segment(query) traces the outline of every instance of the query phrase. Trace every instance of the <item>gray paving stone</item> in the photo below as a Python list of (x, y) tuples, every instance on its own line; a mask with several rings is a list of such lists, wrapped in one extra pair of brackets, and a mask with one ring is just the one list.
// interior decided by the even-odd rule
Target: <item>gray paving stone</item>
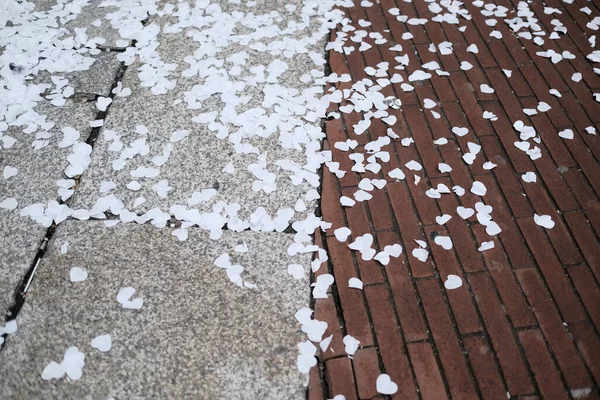
[[(308, 267), (310, 256), (288, 258), (286, 248), (292, 242), (291, 235), (244, 232), (237, 234), (228, 231), (218, 242), (211, 241), (205, 232), (193, 228), (187, 241), (179, 242), (170, 233), (170, 229), (159, 230), (149, 225), (121, 224), (109, 229), (100, 221), (67, 221), (58, 227), (33, 283), (25, 305), (18, 317), (19, 331), (8, 338), (5, 348), (0, 354), (0, 399), (34, 398), (55, 399), (146, 399), (150, 398), (239, 399), (304, 399), (304, 379), (296, 370), (297, 343), (303, 340), (293, 314), (308, 302), (307, 279), (297, 281), (286, 274), (287, 263), (300, 263)], [(40, 374), (51, 360), (60, 361), (69, 346), (77, 346), (86, 355), (82, 379), (75, 381), (61, 380), (43, 381)], [(239, 288), (229, 281), (224, 271), (213, 264), (214, 259), (225, 251), (246, 268), (242, 278), (255, 282), (259, 289)], [(119, 288), (131, 285), (145, 302), (141, 310), (122, 309), (115, 298)], [(112, 335), (112, 350), (102, 354), (90, 345), (91, 339), (102, 334)], [(87, 280), (77, 283), (69, 282), (69, 269), (74, 266), (84, 267), (89, 273)], [(249, 253), (234, 253), (234, 246), (242, 242), (248, 245)], [(66, 241), (70, 242), (68, 253), (61, 255), (58, 248)]]
[[(36, 108), (37, 113), (47, 116), (47, 121), (52, 121), (57, 124), (49, 131), (52, 135), (47, 146), (35, 151), (31, 145), (36, 135), (22, 132), (23, 127), (10, 126), (6, 134), (18, 140), (11, 148), (3, 149), (0, 154), (0, 201), (13, 196), (18, 202), (17, 210), (0, 209), (0, 316), (4, 314), (13, 301), (13, 295), (33, 261), (38, 247), (46, 232), (45, 228), (28, 218), (19, 216), (19, 210), (28, 205), (41, 202), (45, 204), (49, 201), (58, 199), (56, 180), (63, 178), (63, 172), (68, 164), (67, 157), (71, 150), (67, 148), (59, 149), (56, 144), (63, 138), (59, 127), (70, 126), (80, 131), (84, 140), (89, 133), (89, 121), (94, 118), (95, 112), (91, 104), (79, 104), (68, 101), (63, 107), (56, 107), (46, 102), (41, 102)], [(15, 167), (19, 170), (18, 175), (5, 180), (2, 174), (5, 166)]]
[(89, 69), (85, 71), (80, 71), (68, 74), (65, 77), (69, 79), (69, 85), (75, 89), (75, 94), (83, 93), (86, 94), (93, 94), (105, 96), (109, 96), (118, 71), (119, 71), (121, 64), (117, 59), (117, 53), (104, 51), (98, 55), (92, 57), (96, 60)]
[(20, 286), (25, 275), (31, 266), (37, 253), (38, 248), (44, 237), (47, 229), (33, 221), (21, 217), (13, 211), (0, 210), (0, 320), (4, 321), (4, 316), (8, 310), (14, 303), (14, 296), (17, 290)]
[[(216, 201), (241, 204), (240, 217), (246, 218), (260, 206), (273, 216), (281, 208), (293, 208), (298, 199), (302, 199), (311, 186), (306, 183), (294, 185), (290, 178), (293, 173), (280, 169), (274, 162), (283, 159), (294, 161), (302, 166), (307, 162), (303, 151), (282, 148), (278, 133), (266, 138), (253, 137), (245, 140), (267, 154), (267, 169), (277, 175), (277, 190), (270, 194), (252, 191), (252, 185), (256, 178), (246, 167), (257, 160), (256, 154), (239, 155), (228, 140), (219, 140), (206, 124), (192, 123), (192, 118), (204, 112), (220, 111), (224, 105), (216, 94), (204, 101), (201, 109), (189, 110), (184, 100), (185, 94), (196, 84), (204, 82), (200, 77), (185, 78), (180, 74), (190, 66), (182, 60), (198, 48), (198, 44), (185, 35), (185, 31), (177, 34), (160, 34), (158, 51), (163, 62), (178, 64), (177, 69), (170, 74), (170, 79), (177, 80), (177, 86), (166, 94), (157, 96), (141, 85), (138, 76), (138, 69), (141, 65), (137, 63), (128, 68), (123, 79), (123, 86), (131, 89), (133, 93), (130, 97), (116, 98), (108, 114), (102, 131), (114, 131), (121, 135), (121, 140), (126, 146), (141, 137), (135, 130), (136, 125), (144, 125), (149, 129), (148, 142), (151, 151), (147, 157), (136, 156), (120, 171), (113, 170), (112, 163), (119, 158), (119, 153), (108, 149), (111, 144), (101, 132), (92, 156), (92, 164), (83, 177), (79, 191), (74, 197), (74, 205), (79, 208), (91, 208), (99, 196), (99, 187), (102, 181), (113, 181), (118, 185), (113, 193), (131, 210), (136, 197), (142, 196), (148, 201), (134, 210), (141, 213), (156, 207), (168, 212), (170, 205), (179, 204), (186, 205), (193, 192), (211, 188), (218, 188), (218, 194), (212, 201), (197, 205), (201, 212), (209, 210)], [(161, 174), (155, 178), (133, 178), (129, 173), (140, 166), (156, 167), (151, 161), (152, 157), (162, 154), (172, 132), (181, 129), (190, 130), (190, 135), (180, 142), (174, 144), (170, 159), (160, 168)], [(282, 85), (300, 90), (308, 86), (298, 80), (302, 74), (308, 73), (315, 67), (307, 55), (298, 55), (292, 59), (285, 59), (290, 68), (279, 78)], [(243, 50), (251, 54), (242, 74), (248, 73), (250, 66), (267, 65), (276, 57), (263, 53), (254, 51), (245, 46), (233, 45), (217, 55), (221, 59)], [(248, 87), (243, 94), (254, 96), (248, 103), (237, 107), (238, 113), (260, 106), (264, 98), (262, 93), (263, 85), (259, 85), (255, 88)], [(166, 179), (173, 190), (164, 198), (159, 197), (152, 188), (155, 183)], [(133, 179), (142, 184), (142, 189), (134, 192), (125, 187)], [(221, 171), (230, 161), (237, 171), (233, 175)], [(317, 203), (305, 201), (308, 209), (314, 209)], [(321, 42), (313, 46), (320, 52)], [(297, 214), (296, 219), (304, 214)]]

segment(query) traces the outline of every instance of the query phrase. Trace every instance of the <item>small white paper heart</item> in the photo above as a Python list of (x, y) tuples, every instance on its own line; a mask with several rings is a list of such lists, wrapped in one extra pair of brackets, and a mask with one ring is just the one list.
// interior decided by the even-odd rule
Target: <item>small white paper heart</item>
[(572, 130), (570, 129), (566, 129), (562, 131), (557, 134), (562, 138), (567, 139), (572, 139), (574, 138), (574, 134)]
[(435, 199), (441, 198), (441, 194), (436, 190), (432, 188), (430, 188), (424, 193), (429, 197)]
[(72, 267), (70, 270), (70, 280), (73, 282), (79, 282), (84, 281), (86, 280), (88, 276), (88, 272), (85, 270), (79, 267)]
[(302, 265), (298, 264), (289, 264), (287, 270), (289, 275), (290, 275), (295, 279), (299, 280), (303, 278), (304, 276), (304, 268)]
[(340, 199), (340, 202), (342, 206), (346, 207), (350, 207), (354, 206), (356, 202), (352, 199), (346, 196), (342, 196)]
[(491, 236), (494, 236), (500, 233), (502, 230), (499, 225), (495, 222), (494, 221), (490, 221), (486, 226), (486, 233)]
[(390, 376), (386, 374), (382, 374), (377, 377), (376, 384), (377, 392), (383, 394), (387, 395), (391, 395), (395, 394), (398, 390), (398, 386), (396, 383), (392, 382)]
[(405, 175), (403, 171), (398, 168), (394, 168), (396, 169), (391, 170), (388, 174), (391, 178), (400, 180), (404, 180), (405, 179)]
[(527, 183), (535, 183), (537, 180), (536, 174), (533, 172), (527, 172), (521, 176), (523, 181)]
[(426, 98), (425, 100), (424, 98), (424, 107), (425, 109), (429, 109), (433, 108), (437, 106), (437, 103), (430, 99)]
[(486, 242), (482, 242), (478, 249), (479, 252), (482, 252), (491, 249), (495, 247), (495, 242), (493, 241), (488, 241)]
[(474, 194), (480, 196), (485, 196), (485, 195), (487, 192), (487, 190), (485, 186), (482, 182), (476, 181), (474, 181), (472, 187), (470, 191)]
[(354, 193), (354, 197), (356, 201), (361, 202), (363, 201), (372, 199), (372, 195), (369, 193), (361, 189), (362, 190), (359, 190)]
[(551, 106), (548, 104), (544, 102), (539, 102), (538, 107), (537, 105), (537, 110), (541, 112), (546, 112), (551, 109)]
[(439, 163), (438, 166), (439, 171), (442, 173), (451, 172), (452, 170), (452, 168), (447, 164), (443, 163)]
[(363, 288), (363, 283), (360, 279), (353, 277), (354, 278), (350, 278), (348, 283), (349, 287), (349, 288), (353, 288), (362, 290)]
[(460, 137), (464, 136), (468, 133), (468, 129), (464, 127), (453, 127), (452, 130), (452, 132), (456, 135)]
[(489, 94), (494, 93), (494, 89), (488, 85), (486, 84), (481, 84), (480, 87), (481, 92)]
[(112, 99), (108, 97), (98, 97), (96, 104), (96, 105), (98, 109), (99, 110), (103, 112), (106, 111), (108, 106), (112, 103)]
[(334, 234), (337, 240), (341, 242), (345, 242), (350, 235), (352, 231), (348, 228), (346, 227), (342, 227), (335, 230), (334, 229)]
[(447, 214), (443, 214), (442, 216), (436, 216), (436, 221), (439, 225), (443, 225), (449, 221), (452, 217), (451, 216)]
[(418, 171), (422, 170), (422, 165), (416, 161), (412, 160), (405, 164), (405, 165), (407, 168), (413, 171)]
[(18, 202), (15, 198), (7, 198), (0, 202), (0, 208), (9, 210), (13, 210), (17, 208)]
[(460, 206), (457, 207), (457, 212), (460, 217), (464, 219), (467, 219), (474, 215), (475, 211), (471, 208), (467, 208)]
[(343, 342), (345, 346), (345, 351), (348, 355), (352, 355), (355, 354), (358, 349), (360, 342), (356, 339), (350, 335), (346, 335), (343, 339)]
[(412, 250), (412, 253), (413, 257), (417, 258), (419, 261), (424, 262), (427, 260), (429, 253), (426, 249), (422, 248), (416, 248)]
[(541, 215), (534, 214), (534, 220), (536, 224), (543, 227), (548, 229), (552, 229), (555, 225), (555, 223), (552, 219), (550, 215)]
[(9, 166), (5, 166), (3, 170), (3, 175), (4, 179), (9, 179), (17, 175), (19, 171), (18, 168)]
[(385, 251), (381, 251), (373, 258), (378, 261), (383, 265), (385, 266), (389, 264), (390, 259), (390, 255)]
[(112, 345), (112, 340), (110, 334), (105, 334), (107, 335), (102, 335), (98, 336), (92, 340), (91, 345), (94, 349), (95, 348), (101, 352), (107, 352), (111, 349)]
[(457, 289), (458, 288), (462, 286), (462, 280), (459, 276), (450, 274), (451, 275), (448, 275), (447, 279), (444, 283), (445, 288), (449, 290)]
[(452, 187), (452, 191), (459, 197), (464, 195), (465, 193), (465, 189), (460, 186), (456, 185)]
[(396, 258), (400, 256), (402, 253), (403, 249), (401, 245), (399, 244), (395, 244), (391, 245), (387, 245), (384, 247), (384, 251), (386, 252), (391, 256)]
[(451, 237), (439, 235), (435, 237), (434, 242), (446, 250), (449, 250), (453, 248), (453, 244), (450, 238)]
[(472, 153), (468, 152), (468, 153), (463, 154), (462, 158), (468, 165), (472, 165), (475, 159), (476, 159), (476, 155)]
[(466, 61), (462, 61), (460, 66), (461, 70), (466, 71), (467, 71), (473, 68), (473, 65), (470, 63)]

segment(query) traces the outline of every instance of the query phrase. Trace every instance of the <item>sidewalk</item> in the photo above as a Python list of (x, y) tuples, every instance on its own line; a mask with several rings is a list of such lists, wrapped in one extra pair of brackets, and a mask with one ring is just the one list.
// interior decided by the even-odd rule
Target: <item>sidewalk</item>
[(600, 399), (600, 49), (600, 9), (594, 2), (582, 0), (515, 1), (329, 0), (277, 1), (205, 0), (187, 1), (140, 0), (8, 0), (0, 3), (0, 311), (0, 399), (335, 399)]
[[(322, 239), (330, 255), (329, 271), (336, 278), (329, 298), (315, 300), (315, 318), (329, 322), (325, 336), (334, 335), (329, 348), (319, 354), (319, 369), (311, 371), (309, 400), (344, 395), (346, 400), (379, 398), (376, 379), (386, 372), (398, 388), (392, 399), (513, 399), (599, 398), (600, 366), (600, 243), (600, 180), (599, 155), (600, 104), (592, 96), (600, 87), (599, 65), (585, 58), (595, 50), (588, 40), (599, 28), (589, 21), (600, 14), (596, 5), (587, 1), (531, 3), (503, 0), (490, 4), (471, 2), (448, 4), (380, 0), (342, 9), (348, 19), (330, 38), (337, 44), (328, 54), (331, 73), (352, 78), (329, 86), (344, 93), (329, 109), (334, 117), (326, 122), (327, 142), (333, 161), (324, 172), (322, 208), (324, 220), (334, 223)], [(404, 250), (398, 257), (383, 255), (383, 263), (372, 259), (374, 253), (353, 251), (347, 246), (371, 234), (378, 256), (393, 244), (401, 244)], [(401, 100), (400, 109), (385, 109), (391, 118), (356, 111), (361, 101), (381, 101), (377, 94)], [(349, 358), (342, 339), (348, 334), (360, 341), (360, 348)], [(518, 33), (513, 33), (505, 19), (515, 18), (518, 7), (523, 18)], [(370, 153), (381, 163), (381, 171), (364, 169)], [(458, 24), (432, 22), (436, 15), (457, 19)], [(352, 277), (361, 279), (364, 290), (347, 287)], [(341, 203), (342, 195), (357, 201), (350, 207)], [(349, 227), (352, 233), (345, 242), (345, 232), (338, 228)], [(550, 61), (550, 52), (561, 55), (558, 62)], [(364, 162), (350, 155), (365, 152)], [(540, 47), (532, 38), (544, 40)]]

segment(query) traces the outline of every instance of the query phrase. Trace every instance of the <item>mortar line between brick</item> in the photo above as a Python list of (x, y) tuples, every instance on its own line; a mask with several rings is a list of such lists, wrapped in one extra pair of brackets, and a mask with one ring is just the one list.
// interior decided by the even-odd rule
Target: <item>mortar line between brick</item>
[[(483, 332), (491, 346), (492, 351), (494, 355), (494, 360), (497, 368), (499, 372), (505, 388), (509, 388), (508, 387), (506, 380), (504, 376), (504, 372), (500, 366), (498, 357), (496, 351), (487, 331), (487, 328), (483, 320), (479, 307), (475, 301), (475, 308), (482, 325)], [(521, 356), (525, 364), (528, 371), (529, 376), (532, 382), (536, 388), (536, 392), (539, 392), (537, 385), (531, 370), (527, 359), (524, 353), (520, 347)], [(490, 278), (495, 290), (497, 298), (501, 304), (503, 304), (501, 295), (500, 296), (494, 280), (490, 275), (487, 269), (487, 262), (483, 259), (484, 264), (486, 268), (485, 274), (486, 272)], [(505, 316), (510, 327), (513, 332), (513, 336), (516, 343), (519, 344), (519, 340), (515, 333), (514, 329), (511, 322), (510, 316), (505, 312)], [(474, 301), (471, 289), (467, 279), (467, 284), (470, 295), (473, 301)], [(431, 85), (433, 91), (438, 99), (439, 99), (437, 91), (433, 85)], [(429, 120), (425, 117), (425, 122), (431, 132), (431, 127), (429, 124)], [(468, 173), (473, 180), (473, 175), (471, 169), (467, 168)], [(479, 390), (478, 384), (476, 379), (473, 373), (473, 379), (478, 390)], [(457, 102), (464, 114), (464, 109), (459, 100)], [(465, 272), (462, 268), (462, 263), (461, 265), (460, 260), (457, 256), (457, 260), (464, 274)], [(470, 362), (467, 357), (467, 364), (471, 370)], [(450, 173), (449, 180), (454, 183)], [(441, 159), (445, 161), (441, 154), (438, 150)], [(418, 59), (420, 59), (419, 54), (415, 52)], [(465, 351), (464, 347), (461, 342), (461, 346), (464, 352)], [(518, 282), (514, 276), (514, 271), (513, 273), (513, 277), (517, 283)], [(481, 104), (481, 102), (477, 97), (477, 102)], [(471, 231), (471, 235), (473, 235), (472, 231), (469, 226), (469, 231)], [(467, 75), (466, 79), (470, 82), (470, 80)], [(461, 202), (459, 198), (459, 204), (463, 205), (462, 204), (462, 200)], [(522, 289), (519, 284), (519, 288), (522, 292)], [(501, 241), (502, 247), (504, 247), (503, 243)], [(490, 52), (494, 58), (494, 54)], [(459, 336), (460, 338), (460, 332), (458, 332)], [(446, 119), (446, 125), (447, 123), (447, 117)], [(479, 256), (483, 258), (481, 254)], [(476, 25), (473, 23), (474, 27)]]
[[(393, 301), (389, 302), (393, 310), (396, 320), (396, 325), (400, 335), (401, 335), (403, 349), (410, 367), (412, 379), (418, 396), (420, 397), (420, 392), (418, 383), (414, 371), (402, 329), (400, 324), (398, 315), (393, 298), (384, 266), (380, 266), (380, 269), (384, 278), (384, 284), (387, 290), (389, 299)], [(372, 314), (363, 292), (363, 298), (365, 301), (365, 307), (371, 328), (371, 332), (376, 349), (380, 369), (384, 374), (387, 371), (381, 353), (376, 332), (374, 327)], [(365, 202), (365, 209), (371, 233), (374, 237), (374, 244), (379, 248), (378, 239), (374, 227), (369, 205)], [(364, 65), (369, 65), (361, 52), (360, 56)], [(358, 261), (356, 258), (356, 254), (353, 254), (355, 263), (358, 266)], [(345, 124), (344, 125), (347, 137), (349, 137), (349, 133)], [(348, 218), (344, 209), (344, 214), (347, 224)], [(346, 10), (349, 17), (351, 18), (351, 13), (347, 10)], [(368, 134), (371, 140), (373, 140), (369, 130)], [(348, 64), (348, 61), (344, 54), (344, 58)], [(382, 177), (382, 172), (380, 172), (378, 176)], [(349, 69), (351, 76), (353, 72)], [(352, 81), (356, 81), (356, 76)], [(369, 20), (368, 16), (365, 20)], [(387, 192), (386, 194), (386, 201), (387, 199)]]
[[(578, 291), (573, 283), (571, 278), (565, 269), (556, 249), (556, 246), (550, 238), (547, 231), (542, 232), (544, 238), (551, 248), (555, 257), (563, 266), (564, 274), (588, 319), (591, 320), (589, 312), (585, 306)], [(556, 310), (563, 320), (565, 320), (544, 275), (539, 267), (538, 261), (532, 251), (526, 240), (523, 241), (527, 247), (544, 285)], [(558, 216), (565, 227), (567, 233), (576, 246), (577, 243), (566, 222), (545, 182), (542, 177), (540, 184), (550, 199), (552, 207), (557, 211)], [(511, 162), (506, 163), (513, 174), (518, 177), (519, 175), (516, 171), (510, 158), (508, 156), (504, 157)], [(548, 155), (556, 167), (554, 160), (545, 146), (540, 144), (545, 151), (543, 155)], [(509, 117), (505, 105), (500, 101), (498, 102), (506, 117)], [(506, 149), (503, 145), (502, 141), (498, 139), (497, 141), (506, 156)], [(527, 191), (523, 186), (521, 181), (517, 179), (518, 184), (522, 191), (526, 193)], [(517, 228), (521, 233), (521, 237), (524, 238), (524, 234), (519, 224), (516, 224)], [(504, 194), (502, 187), (496, 179), (496, 181), (501, 190), (502, 195), (509, 204)], [(528, 204), (535, 210), (533, 203), (527, 198)], [(578, 246), (577, 247), (578, 255), (585, 259), (582, 254)], [(534, 167), (539, 175), (539, 171), (535, 163), (532, 163)], [(512, 215), (514, 222), (520, 219)], [(598, 335), (599, 332), (594, 325), (594, 330)], [(519, 98), (517, 96), (517, 100), (522, 107), (522, 105)], [(581, 355), (580, 356), (586, 366), (585, 361)], [(497, 131), (495, 126), (493, 130)]]
[[(464, 360), (469, 371), (470, 377), (475, 389), (479, 396), (481, 396), (481, 391), (478, 384), (469, 361), (465, 355), (466, 351), (463, 343), (459, 342), (462, 351)], [(447, 308), (455, 330), (459, 338), (460, 337), (460, 333), (457, 326), (453, 310), (449, 303), (446, 293), (442, 290), (442, 296), (446, 302)], [(444, 369), (441, 363), (441, 360), (436, 356), (435, 358), (438, 365), (439, 370), (443, 377), (443, 382), (448, 396), (451, 396), (450, 388), (446, 378), (445, 377)], [(414, 289), (417, 294), (419, 301), (419, 306), (424, 317), (424, 322), (426, 325), (428, 331), (431, 331), (428, 320), (424, 311), (418, 290), (416, 290), (416, 286), (413, 280), (411, 283)], [(417, 146), (415, 144), (415, 150), (419, 160), (423, 164), (423, 159), (421, 155)], [(437, 346), (435, 344), (435, 340), (431, 340), (433, 346), (434, 354), (438, 354), (437, 350)], [(460, 269), (464, 272), (463, 268), (455, 251), (453, 251), (459, 265)], [(424, 179), (431, 186), (429, 178), (424, 170)], [(411, 45), (412, 48), (417, 58), (420, 59), (420, 57), (416, 51), (415, 45)], [(389, 196), (386, 190), (386, 198), (388, 201), (391, 210), (394, 210), (391, 206), (391, 201), (389, 200)], [(469, 295), (472, 302), (474, 301), (473, 296), (468, 283), (467, 284), (469, 287)], [(392, 146), (395, 154), (398, 160), (399, 160), (396, 150), (394, 146)], [(401, 116), (406, 122), (406, 116), (401, 112)], [(395, 87), (391, 86), (396, 94), (396, 98), (398, 95)], [(439, 280), (439, 275), (436, 268), (435, 274)], [(387, 18), (386, 20), (385, 15), (383, 12), (383, 19), (387, 22)], [(410, 127), (408, 123), (406, 125), (410, 132)], [(436, 201), (436, 208), (438, 208), (439, 213), (439, 206)], [(420, 229), (424, 237), (425, 235), (421, 227)], [(407, 255), (407, 263), (410, 264), (410, 262)], [(481, 316), (478, 312), (478, 316), (482, 322)], [(435, 92), (435, 90), (431, 84), (433, 92)], [(397, 228), (397, 223), (395, 220), (394, 223)], [(397, 309), (395, 310), (397, 317), (398, 317)], [(416, 15), (418, 15), (416, 8), (415, 11)], [(429, 125), (426, 119), (425, 120), (429, 128)], [(380, 56), (383, 60), (383, 57), (380, 53)], [(409, 186), (409, 194), (411, 192)], [(411, 193), (411, 201), (413, 201)], [(426, 31), (425, 30), (425, 34), (428, 35)], [(485, 330), (483, 323), (482, 326)], [(418, 212), (416, 212), (416, 213), (418, 217)], [(387, 280), (387, 274), (386, 276), (386, 282)], [(404, 340), (405, 344), (406, 342), (405, 338)], [(412, 4), (410, 5), (414, 8)], [(388, 24), (388, 29), (390, 28)], [(421, 221), (421, 218), (418, 219)], [(412, 275), (411, 278), (412, 281)], [(409, 359), (410, 362), (410, 356)], [(412, 361), (411, 364), (412, 367)]]
[[(570, 389), (565, 379), (564, 374), (557, 360), (553, 350), (544, 332), (539, 324), (538, 316), (534, 314), (534, 316), (538, 322), (538, 327), (532, 329), (538, 329), (544, 342), (544, 344), (553, 362), (554, 367), (560, 378), (564, 389), (568, 396), (572, 399), (572, 396), (569, 389)], [(592, 382), (595, 383), (598, 388), (598, 384), (595, 380), (577, 345), (571, 340), (572, 344), (580, 358), (585, 369)], [(549, 296), (551, 301), (553, 302), (553, 297), (546, 286), (545, 290)], [(522, 352), (524, 353), (524, 349), (519, 339), (517, 343)], [(533, 308), (528, 297), (526, 297), (527, 303), (532, 310)], [(531, 330), (529, 326), (519, 330), (517, 331), (527, 330)], [(566, 325), (566, 329), (571, 337), (573, 336)], [(538, 274), (543, 282), (543, 278), (538, 270)], [(557, 308), (557, 312), (562, 320), (562, 316)], [(537, 267), (528, 267), (532, 269)]]

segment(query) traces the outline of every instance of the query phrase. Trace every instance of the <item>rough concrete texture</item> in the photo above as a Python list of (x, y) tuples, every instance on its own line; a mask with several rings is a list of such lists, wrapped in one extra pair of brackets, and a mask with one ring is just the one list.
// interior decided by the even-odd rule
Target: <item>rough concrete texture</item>
[(87, 71), (76, 72), (68, 75), (70, 86), (74, 87), (76, 93), (97, 94), (95, 95), (109, 96), (117, 74), (122, 64), (117, 59), (117, 52), (104, 51), (93, 57), (95, 61)]
[[(150, 398), (241, 399), (299, 399), (304, 397), (303, 378), (295, 368), (296, 344), (303, 339), (293, 315), (308, 301), (307, 280), (295, 280), (286, 273), (286, 265), (293, 262), (308, 265), (310, 256), (288, 257), (285, 250), (292, 241), (291, 234), (226, 233), (221, 240), (213, 242), (204, 231), (191, 229), (188, 241), (178, 242), (169, 229), (160, 230), (148, 225), (120, 225), (107, 229), (102, 222), (67, 222), (60, 225), (50, 244), (23, 308), (18, 317), (19, 332), (9, 337), (0, 358), (0, 399), (52, 399), (146, 399)], [(51, 360), (60, 362), (69, 346), (76, 346), (86, 355), (82, 379), (75, 381), (61, 380), (43, 381), (40, 374)], [(225, 272), (213, 264), (214, 258), (227, 251), (234, 261), (246, 267), (242, 277), (257, 284), (257, 289), (239, 288), (229, 281)], [(129, 286), (136, 288), (133, 298), (140, 297), (145, 301), (140, 311), (123, 309), (116, 300), (118, 289)], [(91, 339), (102, 334), (111, 334), (113, 348), (104, 354), (91, 347)], [(69, 271), (74, 265), (88, 270), (88, 279), (74, 284), (69, 280)], [(246, 242), (249, 253), (234, 253), (233, 247)], [(59, 248), (65, 241), (69, 241), (68, 252), (61, 256)]]
[(6, 166), (18, 168), (18, 175), (6, 179), (0, 174), (0, 199), (13, 197), (19, 202), (16, 210), (0, 209), (0, 274), (0, 315), (4, 314), (13, 301), (13, 295), (31, 264), (37, 252), (37, 248), (45, 235), (46, 229), (28, 218), (19, 216), (19, 210), (28, 205), (58, 199), (56, 180), (64, 178), (63, 172), (67, 165), (66, 159), (71, 150), (67, 148), (58, 148), (57, 144), (61, 141), (63, 135), (57, 127), (70, 126), (80, 131), (83, 139), (87, 138), (90, 128), (88, 122), (94, 119), (95, 113), (91, 104), (79, 104), (68, 101), (63, 107), (56, 107), (46, 102), (41, 102), (36, 108), (36, 112), (47, 116), (47, 121), (56, 122), (55, 127), (49, 130), (52, 135), (47, 146), (35, 151), (31, 144), (36, 134), (22, 132), (23, 127), (9, 127), (6, 134), (17, 139), (13, 147), (3, 149), (0, 159), (0, 173)]
[(0, 225), (0, 320), (4, 320), (4, 315), (13, 304), (15, 292), (19, 288), (26, 273), (32, 264), (37, 253), (38, 247), (42, 241), (47, 229), (31, 220), (20, 217), (17, 212), (0, 209), (0, 220), (3, 222)]
[[(274, 165), (276, 160), (290, 160), (302, 166), (307, 162), (304, 150), (284, 149), (280, 143), (279, 133), (263, 138), (255, 136), (241, 140), (258, 148), (260, 152), (267, 154), (267, 169), (277, 175), (277, 191), (270, 193), (252, 191), (252, 184), (257, 179), (246, 167), (257, 160), (257, 154), (238, 154), (229, 140), (219, 140), (206, 124), (193, 122), (192, 118), (202, 113), (222, 110), (224, 104), (216, 94), (203, 101), (200, 109), (190, 110), (185, 101), (186, 94), (203, 81), (200, 76), (184, 77), (181, 73), (190, 66), (183, 60), (197, 49), (199, 45), (183, 32), (175, 34), (160, 33), (158, 39), (160, 43), (158, 50), (161, 60), (168, 64), (176, 64), (177, 68), (168, 77), (177, 81), (177, 86), (166, 94), (157, 96), (141, 85), (138, 75), (140, 64), (136, 63), (128, 68), (123, 78), (123, 87), (131, 88), (132, 96), (117, 97), (111, 107), (92, 156), (92, 164), (83, 177), (80, 189), (74, 198), (74, 206), (78, 208), (91, 208), (98, 197), (100, 182), (113, 180), (118, 186), (113, 192), (130, 210), (138, 195), (148, 200), (134, 211), (144, 212), (157, 206), (167, 212), (170, 205), (187, 203), (193, 192), (209, 188), (218, 188), (218, 194), (210, 202), (194, 205), (202, 212), (209, 210), (216, 201), (241, 204), (240, 217), (245, 218), (259, 207), (264, 207), (272, 216), (281, 208), (292, 208), (311, 186), (306, 183), (294, 185), (289, 177), (293, 174)], [(107, 130), (117, 132), (125, 147), (142, 136), (134, 131), (137, 125), (145, 125), (149, 130), (147, 143), (151, 147), (149, 156), (137, 156), (128, 161), (123, 169), (115, 171), (112, 166), (120, 153), (109, 149), (112, 142), (106, 140), (104, 134)], [(189, 130), (190, 135), (181, 141), (173, 144), (172, 153), (156, 178), (133, 178), (129, 173), (140, 166), (157, 167), (151, 161), (152, 157), (162, 155), (172, 132), (181, 129)], [(280, 85), (301, 90), (312, 85), (302, 83), (299, 77), (315, 67), (307, 54), (301, 54), (286, 60), (290, 68), (279, 78)], [(246, 51), (250, 56), (240, 76), (251, 76), (250, 68), (259, 65), (268, 66), (276, 57), (234, 43), (216, 56), (221, 60), (241, 51)], [(264, 83), (254, 87), (248, 87), (239, 95), (250, 96), (250, 100), (236, 108), (237, 114), (262, 105)], [(166, 198), (159, 197), (152, 186), (165, 178), (173, 189)], [(143, 187), (140, 191), (126, 189), (126, 184), (136, 179)], [(235, 166), (235, 174), (226, 173), (221, 170), (230, 162)], [(164, 25), (169, 18), (157, 18), (154, 22)], [(309, 210), (315, 208), (316, 202), (305, 201)], [(318, 52), (323, 44), (317, 43), (314, 47)], [(266, 108), (268, 114), (274, 110)], [(231, 127), (231, 132), (239, 129)]]
[(96, 55), (86, 55), (95, 61), (86, 71), (79, 71), (62, 74), (51, 74), (46, 71), (41, 71), (30, 81), (36, 84), (40, 83), (52, 85), (46, 92), (48, 95), (54, 87), (51, 80), (50, 76), (60, 76), (68, 80), (68, 85), (74, 88), (74, 94), (73, 99), (80, 99), (82, 94), (109, 96), (114, 83), (116, 75), (121, 67), (121, 63), (117, 58), (118, 52), (104, 51)]
[(80, 134), (80, 141), (85, 141), (89, 136), (91, 129), (89, 122), (95, 119), (97, 111), (92, 103), (80, 103), (69, 101), (61, 107), (56, 107), (45, 101), (39, 103), (35, 109), (39, 114), (46, 116), (46, 121), (54, 123), (54, 127), (47, 131), (50, 135), (47, 146), (37, 149), (33, 148), (32, 144), (36, 137), (36, 133), (23, 133), (24, 127), (9, 127), (6, 134), (16, 139), (16, 143), (10, 148), (2, 150), (1, 167), (8, 166), (18, 168), (18, 174), (8, 179), (0, 178), (0, 192), (7, 197), (15, 197), (19, 203), (19, 209), (27, 205), (38, 202), (45, 202), (58, 199), (56, 180), (66, 178), (63, 172), (68, 165), (67, 157), (72, 151), (70, 146), (60, 148), (59, 144), (63, 139), (64, 135), (61, 131), (62, 128), (69, 127), (78, 130)]

